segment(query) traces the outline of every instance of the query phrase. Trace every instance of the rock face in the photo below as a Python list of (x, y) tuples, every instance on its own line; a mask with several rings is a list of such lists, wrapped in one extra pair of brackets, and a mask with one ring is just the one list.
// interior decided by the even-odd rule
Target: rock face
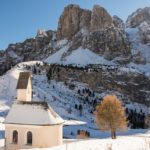
[(65, 8), (63, 13), (60, 18), (59, 22), (58, 31), (58, 39), (62, 39), (65, 38), (72, 41), (69, 49), (70, 53), (81, 46), (89, 49), (100, 55), (104, 55), (106, 59), (112, 60), (113, 58), (121, 56), (130, 58), (130, 45), (128, 39), (125, 34), (123, 21), (117, 17), (116, 16), (112, 18), (110, 14), (102, 7), (97, 5), (94, 6), (92, 11), (88, 10), (82, 9), (77, 5), (70, 5)]
[(58, 25), (58, 38), (66, 38), (66, 36), (69, 40), (75, 33), (77, 33), (79, 29), (80, 19), (81, 10), (79, 6), (77, 5), (69, 5), (67, 8), (66, 6), (63, 13), (60, 17), (60, 19)]
[(26, 39), (24, 42), (20, 43), (13, 44), (9, 44), (8, 48), (4, 51), (0, 51), (0, 75), (1, 75), (13, 66), (18, 63), (23, 61), (36, 60), (40, 60), (51, 54), (51, 53), (54, 49), (51, 45), (51, 43), (56, 39), (54, 38), (55, 32), (50, 30), (49, 31), (39, 30), (35, 38)]
[(121, 20), (118, 16), (114, 15), (116, 16), (113, 16), (113, 23), (116, 28), (119, 28), (123, 30), (125, 29), (125, 24), (122, 19)]
[(149, 43), (150, 41), (150, 7), (146, 7), (142, 9), (139, 9), (129, 16), (126, 23), (126, 26), (130, 28), (137, 28), (139, 29), (139, 33), (141, 38), (142, 43), (145, 44)]
[(147, 8), (139, 9), (129, 16), (126, 22), (127, 30), (131, 44), (131, 48), (133, 59), (134, 62), (140, 64), (150, 63), (150, 7), (145, 7)]
[(102, 30), (93, 32), (90, 34), (89, 46), (90, 45), (88, 48), (99, 54), (103, 54), (106, 59), (111, 60), (115, 58), (116, 57), (126, 57), (130, 56), (130, 49), (129, 42), (124, 33), (121, 31), (113, 27), (108, 27), (110, 28), (106, 28), (106, 30)]
[(150, 22), (147, 22), (145, 21), (139, 25), (139, 32), (141, 39), (142, 43), (145, 44), (150, 43)]
[(112, 26), (113, 22), (112, 23), (112, 18), (104, 8), (98, 5), (95, 5), (93, 8), (92, 13), (91, 20), (90, 24), (91, 22), (91, 31), (95, 31), (100, 30), (106, 28), (110, 26)]
[(90, 31), (100, 30), (105, 28), (109, 26), (112, 26), (112, 18), (104, 8), (100, 6), (96, 5), (94, 6), (92, 11), (84, 9), (82, 9), (77, 5), (70, 5), (66, 7), (65, 7), (64, 11), (60, 17), (59, 21), (58, 30), (58, 38), (61, 39), (61, 38), (65, 38), (69, 39), (82, 29), (86, 29)]
[(133, 28), (138, 26), (145, 21), (150, 23), (150, 7), (146, 7), (143, 9), (139, 9), (133, 13), (129, 16), (126, 23), (127, 27), (132, 27)]
[(79, 29), (85, 29), (89, 30), (90, 28), (91, 12), (92, 11), (88, 10), (81, 9), (81, 13), (80, 20)]

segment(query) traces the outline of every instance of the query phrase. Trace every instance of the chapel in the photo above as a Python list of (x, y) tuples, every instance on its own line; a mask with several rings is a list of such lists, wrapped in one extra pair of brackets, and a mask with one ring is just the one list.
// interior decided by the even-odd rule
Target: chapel
[(32, 98), (32, 80), (31, 73), (29, 72), (21, 72), (19, 76), (19, 77), (16, 89), (17, 91), (17, 97), (13, 104), (12, 105), (8, 114), (6, 117), (5, 122), (5, 146), (6, 150), (31, 149), (29, 148), (46, 148), (54, 146), (61, 145), (62, 144), (63, 130), (63, 124), (64, 120), (49, 106), (47, 102), (43, 101), (33, 101)]

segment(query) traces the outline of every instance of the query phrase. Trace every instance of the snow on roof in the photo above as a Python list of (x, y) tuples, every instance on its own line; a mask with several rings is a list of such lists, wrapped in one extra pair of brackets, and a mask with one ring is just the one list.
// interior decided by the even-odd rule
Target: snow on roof
[(5, 120), (5, 124), (13, 124), (30, 125), (51, 125), (62, 124), (64, 122), (62, 118), (49, 106), (47, 102), (35, 102), (15, 101), (10, 110)]
[(16, 89), (26, 89), (28, 84), (28, 81), (31, 76), (31, 73), (29, 72), (20, 72), (20, 73), (17, 85)]

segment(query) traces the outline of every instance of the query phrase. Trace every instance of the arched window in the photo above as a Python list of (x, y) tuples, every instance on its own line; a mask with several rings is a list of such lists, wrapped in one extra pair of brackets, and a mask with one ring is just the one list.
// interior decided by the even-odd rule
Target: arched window
[(27, 144), (33, 145), (32, 144), (32, 132), (28, 131), (30, 132), (27, 132)]
[(13, 132), (12, 142), (17, 144), (18, 142), (18, 133), (15, 129)]

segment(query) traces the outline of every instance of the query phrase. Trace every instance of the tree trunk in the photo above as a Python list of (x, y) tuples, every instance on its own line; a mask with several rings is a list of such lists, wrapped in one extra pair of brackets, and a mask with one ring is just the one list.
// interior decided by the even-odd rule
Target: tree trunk
[(116, 131), (114, 129), (114, 139), (116, 139)]
[(111, 130), (111, 137), (112, 139), (116, 139), (116, 131), (115, 130)]
[(111, 129), (111, 137), (113, 140), (113, 131)]

